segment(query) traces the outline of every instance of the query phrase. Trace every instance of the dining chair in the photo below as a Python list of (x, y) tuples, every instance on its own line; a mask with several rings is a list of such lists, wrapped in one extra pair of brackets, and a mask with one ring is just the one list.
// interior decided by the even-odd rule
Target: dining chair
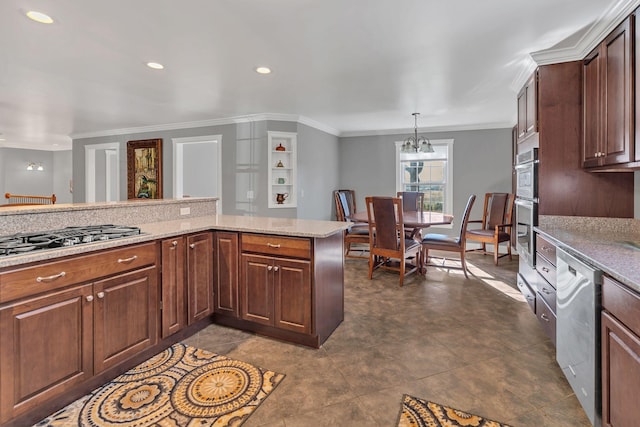
[[(366, 246), (365, 251), (369, 251), (369, 226), (365, 223), (356, 223), (344, 232), (344, 245), (345, 249), (344, 256), (352, 258), (368, 258), (368, 255), (357, 255), (351, 253), (351, 244), (359, 244), (362, 253), (362, 247)], [(336, 217), (338, 221), (349, 221), (351, 216), (355, 211), (355, 190), (335, 190), (334, 195), (336, 210)]]
[[(402, 206), (404, 212), (422, 212), (424, 208), (423, 201), (424, 203), (424, 193), (420, 192), (416, 192), (398, 191), (396, 196), (402, 198)], [(420, 229), (416, 229), (412, 227), (405, 227), (405, 238), (415, 238), (419, 241), (422, 237)]]
[[(404, 277), (419, 270), (420, 254), (421, 247), (419, 243), (412, 239), (406, 239), (404, 235), (402, 200), (398, 198), (388, 197), (378, 197), (368, 196), (366, 201), (369, 223), (370, 252), (369, 257), (369, 279), (373, 279), (373, 270), (381, 268), (400, 272), (399, 286), (403, 286)], [(415, 264), (407, 264), (406, 259), (413, 257)]]
[[(426, 234), (422, 240), (422, 259), (421, 264), (424, 272), (428, 266), (435, 266), (440, 268), (453, 269), (459, 269), (463, 270), (465, 277), (468, 278), (465, 257), (466, 241), (465, 237), (468, 225), (470, 212), (477, 196), (471, 195), (469, 198), (462, 217), (459, 234), (456, 236), (451, 236), (433, 233)], [(460, 254), (460, 259), (461, 267), (446, 265), (445, 262), (452, 259), (443, 257), (430, 257), (433, 258), (440, 258), (443, 264), (429, 264), (429, 250), (456, 252)]]
[[(486, 193), (484, 202), (483, 215), (482, 220), (470, 220), (469, 224), (476, 223), (481, 224), (481, 228), (468, 228), (465, 236), (466, 240), (481, 243), (481, 248), (475, 249), (469, 249), (468, 251), (481, 251), (487, 255), (486, 247), (487, 243), (493, 245), (494, 264), (498, 266), (498, 259), (507, 255), (512, 261), (511, 248), (512, 220), (515, 197), (513, 193)], [(507, 242), (507, 253), (499, 256), (499, 245), (504, 242)]]

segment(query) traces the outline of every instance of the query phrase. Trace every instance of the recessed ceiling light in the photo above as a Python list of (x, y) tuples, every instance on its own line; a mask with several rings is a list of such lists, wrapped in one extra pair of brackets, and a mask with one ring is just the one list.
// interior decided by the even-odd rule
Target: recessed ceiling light
[(271, 73), (271, 69), (267, 67), (262, 66), (256, 68), (256, 72), (260, 74), (269, 74)]
[(28, 11), (25, 15), (34, 21), (45, 24), (50, 24), (54, 22), (52, 18), (49, 16), (41, 12), (33, 11)]
[(159, 69), (164, 69), (164, 67), (162, 64), (154, 62), (149, 62), (146, 64), (149, 68), (156, 69), (161, 70)]

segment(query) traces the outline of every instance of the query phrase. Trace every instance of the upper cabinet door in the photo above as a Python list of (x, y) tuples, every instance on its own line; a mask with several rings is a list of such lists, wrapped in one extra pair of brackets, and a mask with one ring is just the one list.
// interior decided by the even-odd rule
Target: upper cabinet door
[(632, 118), (634, 113), (632, 73), (633, 69), (632, 58), (633, 39), (632, 34), (633, 23), (629, 17), (623, 22), (603, 41), (603, 77), (604, 125), (605, 129), (602, 149), (603, 164), (610, 164), (625, 163), (631, 161), (632, 147), (634, 139), (634, 131)]
[(634, 160), (634, 126), (633, 69), (633, 45), (634, 21), (628, 17), (595, 49), (583, 60), (583, 164), (585, 168), (626, 163)]
[(537, 72), (534, 72), (525, 85), (518, 94), (517, 101), (517, 106), (518, 110), (517, 115), (517, 139), (519, 143), (537, 131)]

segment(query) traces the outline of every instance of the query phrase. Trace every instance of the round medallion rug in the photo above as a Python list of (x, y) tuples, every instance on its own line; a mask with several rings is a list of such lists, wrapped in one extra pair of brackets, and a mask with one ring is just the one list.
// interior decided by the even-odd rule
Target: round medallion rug
[(284, 375), (258, 368), (250, 364), (178, 343), (116, 378), (111, 382), (82, 398), (37, 424), (37, 426), (69, 426), (71, 421), (80, 426), (128, 427), (157, 426), (215, 426), (240, 425), (282, 380)]

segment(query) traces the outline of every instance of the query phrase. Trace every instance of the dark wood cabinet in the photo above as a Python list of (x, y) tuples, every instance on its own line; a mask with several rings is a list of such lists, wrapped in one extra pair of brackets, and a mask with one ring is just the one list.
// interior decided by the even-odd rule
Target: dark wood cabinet
[(211, 232), (205, 232), (168, 239), (161, 242), (162, 258), (162, 338), (168, 337), (186, 326), (206, 317), (213, 313), (213, 236)]
[(187, 312), (189, 325), (212, 314), (214, 310), (213, 279), (213, 237), (211, 231), (197, 234), (186, 236), (187, 284), (188, 306)]
[(47, 401), (63, 394), (89, 380), (95, 375), (132, 357), (157, 342), (157, 280), (155, 244), (144, 244), (75, 258), (19, 268), (0, 274), (1, 301), (5, 306), (0, 311), (0, 423), (27, 413)]
[(614, 427), (629, 427), (637, 425), (640, 414), (640, 406), (638, 406), (638, 396), (640, 396), (640, 295), (632, 291), (609, 277), (605, 276), (603, 280), (603, 310), (601, 319), (602, 337), (602, 425)]
[(536, 257), (535, 266), (537, 277), (535, 281), (536, 293), (536, 307), (535, 312), (545, 332), (555, 345), (556, 340), (556, 248), (554, 244), (538, 233), (536, 233)]
[(93, 361), (92, 357), (93, 341), (93, 294), (91, 285), (85, 285), (18, 302), (0, 310), (0, 363), (2, 375), (0, 379), (0, 424), (15, 416), (28, 412), (45, 401), (56, 396), (85, 381), (93, 375)]
[(634, 108), (633, 75), (634, 21), (630, 16), (624, 21), (599, 45), (583, 60), (583, 142), (582, 157), (583, 167), (587, 168), (627, 163), (634, 160)]
[(242, 255), (241, 317), (246, 320), (283, 329), (306, 334), (311, 333), (311, 284), (310, 261), (280, 258), (249, 254)]
[(238, 269), (239, 247), (239, 238), (238, 233), (232, 232), (224, 232), (220, 231), (215, 233), (214, 240), (214, 244), (215, 288), (215, 303), (214, 312), (218, 315), (227, 315), (236, 318), (239, 316), (238, 289), (238, 281), (239, 273)]
[(171, 239), (167, 239), (161, 242), (161, 266), (162, 270), (161, 291), (161, 308), (162, 312), (161, 321), (161, 337), (165, 338), (179, 331), (186, 325), (185, 284), (185, 241), (183, 237), (179, 237)]
[(529, 147), (528, 142), (533, 141), (539, 149), (538, 186), (538, 215), (583, 216), (632, 218), (634, 214), (633, 198), (634, 190), (634, 178), (632, 173), (623, 172), (593, 173), (582, 167), (582, 91), (583, 61), (574, 61), (563, 63), (540, 66), (538, 70), (538, 138), (529, 138), (526, 142), (518, 144), (518, 153)]
[(534, 72), (527, 82), (518, 94), (517, 99), (517, 123), (516, 127), (517, 131), (517, 139), (519, 142), (529, 137), (538, 131), (537, 124), (537, 72)]
[(156, 267), (154, 266), (94, 282), (94, 340), (93, 344), (94, 356), (94, 374), (97, 374), (137, 354), (144, 349), (156, 344), (157, 340), (157, 274)]

